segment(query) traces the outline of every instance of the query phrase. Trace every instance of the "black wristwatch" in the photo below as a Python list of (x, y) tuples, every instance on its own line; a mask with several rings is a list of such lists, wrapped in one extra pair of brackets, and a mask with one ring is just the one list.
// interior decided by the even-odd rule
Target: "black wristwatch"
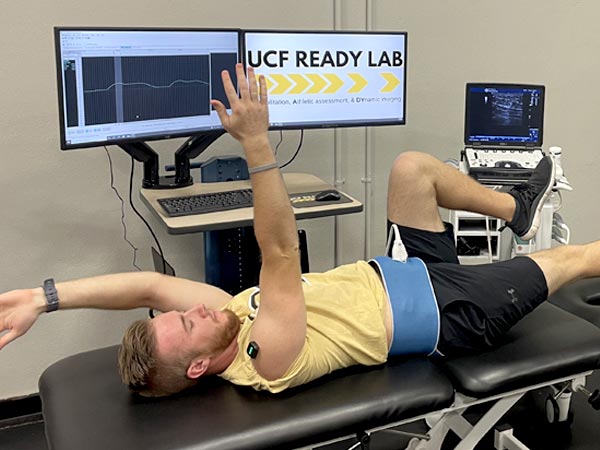
[(53, 277), (48, 279), (44, 280), (43, 284), (43, 288), (46, 299), (47, 307), (46, 312), (51, 312), (57, 310), (59, 305), (59, 300)]

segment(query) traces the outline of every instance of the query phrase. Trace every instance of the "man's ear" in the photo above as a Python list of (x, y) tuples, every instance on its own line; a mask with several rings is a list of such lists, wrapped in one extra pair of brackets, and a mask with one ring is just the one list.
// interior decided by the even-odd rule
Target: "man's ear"
[(210, 358), (197, 358), (192, 360), (187, 370), (186, 374), (188, 378), (193, 379), (197, 379), (205, 373), (209, 366)]

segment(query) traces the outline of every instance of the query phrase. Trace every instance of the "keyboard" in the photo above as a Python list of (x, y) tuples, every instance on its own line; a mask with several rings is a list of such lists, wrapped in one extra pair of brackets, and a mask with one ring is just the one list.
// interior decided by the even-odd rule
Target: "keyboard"
[(243, 190), (227, 191), (166, 198), (157, 200), (163, 209), (170, 217), (174, 217), (208, 213), (250, 207), (253, 205), (252, 194), (252, 189), (241, 189)]
[(487, 148), (483, 149), (479, 148), (466, 148), (464, 152), (468, 172), (472, 177), (485, 184), (516, 184), (524, 182), (531, 176), (532, 172), (544, 155), (540, 149), (533, 149), (529, 150), (500, 148), (498, 149)]

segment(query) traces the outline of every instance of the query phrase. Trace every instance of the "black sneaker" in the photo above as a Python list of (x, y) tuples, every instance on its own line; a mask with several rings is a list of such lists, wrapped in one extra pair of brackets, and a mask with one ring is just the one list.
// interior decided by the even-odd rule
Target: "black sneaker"
[(513, 219), (505, 224), (517, 235), (522, 239), (527, 241), (533, 238), (539, 229), (541, 218), (541, 211), (546, 200), (555, 184), (555, 166), (554, 161), (550, 156), (546, 156), (540, 160), (527, 182), (513, 187), (508, 193), (515, 198), (516, 203), (516, 207)]

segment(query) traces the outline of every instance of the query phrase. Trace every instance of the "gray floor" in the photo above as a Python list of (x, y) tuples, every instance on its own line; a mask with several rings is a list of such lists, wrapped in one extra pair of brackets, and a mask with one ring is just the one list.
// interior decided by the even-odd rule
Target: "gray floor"
[[(572, 403), (572, 410), (574, 414), (574, 421), (570, 428), (554, 429), (545, 425), (543, 405), (547, 392), (539, 391), (522, 399), (502, 421), (511, 425), (515, 430), (514, 434), (533, 450), (600, 450), (600, 412), (593, 409), (582, 395), (574, 395)], [(44, 433), (44, 425), (41, 421), (36, 423), (0, 429), (0, 450), (47, 450)], [(383, 432), (374, 434), (371, 438), (371, 450), (389, 450), (404, 449), (408, 439), (389, 433)], [(319, 448), (322, 450), (338, 450), (349, 449), (356, 441), (345, 441)], [(587, 386), (590, 391), (600, 387), (600, 370), (588, 378)], [(487, 436), (479, 446), (475, 450), (484, 450), (493, 449), (493, 436)], [(402, 429), (417, 432), (425, 432), (425, 424), (416, 423)], [(456, 443), (456, 439), (450, 435), (444, 445), (443, 449), (451, 449)], [(474, 421), (484, 410), (472, 412), (467, 418)]]

